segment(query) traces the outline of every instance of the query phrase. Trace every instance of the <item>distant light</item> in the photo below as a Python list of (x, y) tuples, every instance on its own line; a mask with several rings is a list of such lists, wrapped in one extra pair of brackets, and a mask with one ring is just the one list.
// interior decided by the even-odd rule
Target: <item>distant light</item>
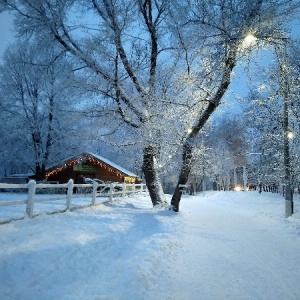
[(236, 191), (241, 191), (243, 189), (239, 186), (237, 186), (233, 189)]
[(190, 127), (188, 130), (189, 135), (192, 131), (192, 129)]
[(288, 132), (287, 135), (288, 138), (291, 139), (295, 136), (294, 135), (293, 132)]

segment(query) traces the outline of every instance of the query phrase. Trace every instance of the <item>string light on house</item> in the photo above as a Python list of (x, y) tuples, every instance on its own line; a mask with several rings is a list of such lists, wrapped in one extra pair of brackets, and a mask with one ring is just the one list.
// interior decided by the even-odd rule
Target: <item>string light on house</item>
[(117, 171), (111, 167), (104, 163), (86, 154), (84, 154), (84, 157), (80, 157), (69, 161), (65, 163), (65, 164), (54, 169), (50, 171), (46, 174), (46, 179), (47, 179), (52, 176), (57, 174), (62, 171), (66, 169), (83, 163), (88, 161), (89, 162), (102, 168), (115, 175), (120, 178), (124, 177), (123, 176), (123, 174)]
[(80, 157), (80, 158), (75, 159), (70, 161), (59, 167), (58, 167), (51, 171), (46, 174), (46, 179), (49, 179), (47, 178), (53, 175), (55, 175), (60, 172), (67, 168), (68, 168), (81, 163), (83, 162), (83, 158)]
[(118, 172), (114, 169), (105, 164), (98, 160), (88, 155), (85, 155), (85, 156), (89, 162), (94, 163), (92, 164), (97, 165), (112, 173), (121, 178), (122, 178), (123, 175), (119, 172)]

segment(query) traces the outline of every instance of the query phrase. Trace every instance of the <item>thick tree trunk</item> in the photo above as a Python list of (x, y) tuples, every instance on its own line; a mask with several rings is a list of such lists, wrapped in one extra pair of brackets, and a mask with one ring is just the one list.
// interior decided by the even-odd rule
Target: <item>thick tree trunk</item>
[(150, 196), (151, 200), (153, 204), (153, 207), (166, 207), (167, 203), (159, 177), (159, 175), (156, 169), (155, 154), (155, 149), (150, 145), (144, 149), (143, 160), (143, 166), (142, 168), (146, 183)]

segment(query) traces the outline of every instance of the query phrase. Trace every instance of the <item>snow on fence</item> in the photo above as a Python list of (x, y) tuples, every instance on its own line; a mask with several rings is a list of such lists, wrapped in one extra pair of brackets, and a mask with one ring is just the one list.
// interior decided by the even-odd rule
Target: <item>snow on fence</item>
[[(127, 195), (135, 193), (143, 193), (147, 192), (146, 184), (109, 183), (105, 184), (101, 184), (94, 182), (91, 184), (74, 184), (71, 178), (68, 183), (64, 184), (42, 183), (37, 183), (33, 180), (31, 180), (26, 184), (10, 184), (0, 183), (0, 190), (5, 191), (20, 191), (24, 190), (26, 199), (22, 200), (8, 200), (4, 198), (9, 194), (5, 192), (5, 197), (1, 196), (0, 203), (0, 208), (2, 211), (2, 207), (9, 207), (19, 205), (25, 205), (25, 211), (29, 218), (33, 218), (40, 213), (34, 213), (35, 206), (39, 203), (52, 203), (56, 201), (62, 204), (62, 208), (58, 210), (49, 212), (47, 213), (52, 213), (70, 211), (81, 207), (90, 206), (111, 201), (116, 196), (124, 197)], [(24, 212), (22, 216), (10, 218), (0, 219), (0, 225), (15, 220), (23, 219), (25, 215)], [(21, 195), (19, 192), (10, 195), (17, 197)], [(75, 199), (80, 199), (79, 204), (75, 203)], [(97, 198), (102, 200), (97, 202)]]

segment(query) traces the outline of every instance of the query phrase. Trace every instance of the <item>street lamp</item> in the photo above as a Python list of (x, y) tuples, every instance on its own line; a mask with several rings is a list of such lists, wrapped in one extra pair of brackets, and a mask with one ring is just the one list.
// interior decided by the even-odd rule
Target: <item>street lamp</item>
[[(289, 122), (288, 103), (289, 89), (287, 75), (287, 56), (286, 51), (285, 44), (275, 43), (274, 47), (277, 57), (279, 61), (280, 69), (281, 88), (282, 92), (283, 110), (282, 122), (283, 126), (284, 160), (285, 198), (285, 217), (287, 218), (293, 214), (293, 196), (291, 186), (291, 169), (290, 158), (289, 139), (293, 137), (292, 133), (288, 131)], [(244, 43), (249, 45), (255, 42), (256, 38), (252, 34), (248, 34), (244, 39)]]

